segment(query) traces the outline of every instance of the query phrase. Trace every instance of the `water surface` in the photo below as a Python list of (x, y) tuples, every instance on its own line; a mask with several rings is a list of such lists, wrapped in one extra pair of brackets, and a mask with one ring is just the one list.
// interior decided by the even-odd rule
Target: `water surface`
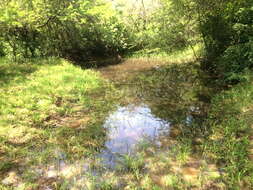
[(170, 123), (157, 117), (153, 115), (151, 109), (147, 105), (143, 104), (138, 106), (134, 105), (129, 105), (124, 107), (120, 107), (105, 120), (104, 126), (107, 130), (107, 140), (105, 143), (105, 147), (100, 155), (105, 163), (106, 165), (113, 166), (118, 158), (123, 155), (132, 155), (136, 153), (138, 146), (143, 142), (149, 142), (159, 145), (159, 137), (164, 134), (169, 134)]
[(99, 176), (103, 174), (104, 170), (107, 171), (110, 169), (114, 170), (116, 166), (122, 165), (122, 158), (126, 155), (134, 156), (138, 153), (138, 149), (143, 142), (151, 143), (159, 146), (160, 142), (160, 137), (164, 135), (168, 135), (170, 127), (170, 123), (153, 115), (151, 109), (146, 104), (136, 105), (130, 105), (116, 108), (118, 109), (110, 114), (106, 119), (103, 126), (107, 131), (107, 139), (101, 151), (93, 157), (80, 159), (74, 162), (69, 162), (66, 158), (65, 153), (61, 150), (56, 150), (55, 154), (57, 162), (51, 165), (44, 171), (37, 171), (41, 174), (50, 178), (60, 176), (62, 176), (70, 181), (73, 186), (75, 186), (76, 181), (80, 180), (82, 183), (87, 180), (87, 176)]

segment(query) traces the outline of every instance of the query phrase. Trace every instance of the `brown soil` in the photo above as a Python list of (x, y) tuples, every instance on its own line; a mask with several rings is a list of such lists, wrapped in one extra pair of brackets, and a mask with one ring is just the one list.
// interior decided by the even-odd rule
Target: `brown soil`
[(169, 64), (164, 61), (161, 61), (149, 59), (129, 59), (122, 61), (120, 64), (107, 66), (108, 67), (103, 67), (98, 69), (104, 77), (110, 80), (116, 81), (121, 80), (125, 80), (131, 78), (141, 72), (155, 69), (159, 69), (159, 67), (164, 65), (167, 64)]

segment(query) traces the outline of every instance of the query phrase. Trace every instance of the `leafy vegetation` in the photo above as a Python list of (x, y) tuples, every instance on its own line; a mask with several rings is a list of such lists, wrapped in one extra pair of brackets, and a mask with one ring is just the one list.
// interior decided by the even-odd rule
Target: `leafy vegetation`
[[(59, 56), (81, 62), (87, 61), (93, 57), (102, 57), (115, 56), (118, 54), (130, 53), (136, 50), (147, 49), (154, 49), (158, 48), (166, 52), (170, 52), (176, 49), (184, 49), (188, 44), (189, 35), (197, 36), (194, 30), (196, 24), (186, 22), (170, 1), (163, 1), (156, 4), (160, 8), (148, 11), (144, 4), (140, 5), (136, 12), (135, 7), (126, 8), (121, 4), (116, 2), (116, 8), (123, 6), (123, 10), (134, 11), (136, 14), (125, 14), (111, 7), (110, 4), (102, 1), (43, 1), (39, 0), (22, 2), (14, 0), (12, 1), (4, 1), (0, 7), (1, 13), (0, 17), (1, 27), (1, 43), (0, 47), (4, 46), (4, 53), (2, 48), (1, 52), (12, 56), (15, 60), (25, 58), (40, 56)], [(144, 14), (144, 18), (140, 18), (140, 14)], [(192, 40), (191, 44), (196, 42)]]
[(252, 18), (252, 1), (240, 1), (236, 2), (232, 1), (222, 2), (213, 4), (211, 1), (205, 1), (204, 6), (205, 7), (201, 13), (200, 26), (200, 30), (203, 36), (205, 45), (206, 59), (202, 64), (203, 68), (219, 79), (220, 83), (229, 84), (233, 84), (245, 80), (244, 73), (252, 67), (252, 25), (253, 27)]
[[(253, 48), (253, 0), (224, 0), (220, 1), (206, 0), (151, 0), (147, 1), (109, 0), (2, 0), (0, 6), (0, 165), (1, 189), (83, 189), (124, 189), (128, 190), (143, 189), (151, 190), (168, 189), (253, 189), (252, 138), (253, 134), (252, 105), (253, 90), (252, 86)], [(106, 168), (96, 159), (103, 149), (108, 133), (103, 126), (105, 118), (119, 105), (146, 103), (155, 115), (169, 122), (171, 127), (169, 135), (160, 137), (161, 146), (148, 142), (138, 145), (139, 150), (137, 155), (121, 155), (121, 166), (113, 169)], [(87, 168), (87, 162), (89, 172), (80, 171), (80, 166)], [(63, 164), (65, 173), (59, 169)], [(56, 175), (54, 167), (58, 167)], [(115, 65), (108, 64), (123, 63)]]
[(39, 0), (35, 1), (4, 1), (0, 7), (1, 13), (0, 17), (1, 27), (1, 38), (4, 42), (6, 53), (9, 53), (16, 59), (20, 57), (28, 58), (29, 57), (55, 55), (81, 61), (87, 60), (90, 56), (95, 55), (99, 56), (112, 55), (122, 52), (127, 48), (127, 31), (122, 22), (116, 17), (115, 12), (111, 7), (104, 3), (99, 1), (94, 2), (92, 1), (43, 1)]
[[(96, 72), (89, 70), (83, 70), (62, 59), (56, 58), (40, 59), (35, 59), (25, 64), (21, 64), (12, 63), (5, 59), (1, 59), (1, 83), (0, 112), (1, 116), (0, 123), (1, 147), (1, 163), (0, 167), (1, 173), (7, 170), (17, 167), (22, 163), (30, 167), (23, 169), (22, 176), (26, 181), (26, 188), (34, 181), (34, 177), (25, 177), (30, 172), (32, 167), (36, 167), (47, 163), (54, 159), (55, 151), (62, 150), (68, 154), (69, 159), (79, 158), (81, 156), (87, 156), (96, 151), (98, 147), (102, 146), (105, 135), (104, 130), (102, 130), (101, 123), (107, 112), (113, 105), (114, 98), (109, 98), (111, 93), (115, 92), (110, 84), (106, 83)], [(90, 97), (97, 93), (96, 99)], [(107, 101), (103, 100), (106, 95)]]

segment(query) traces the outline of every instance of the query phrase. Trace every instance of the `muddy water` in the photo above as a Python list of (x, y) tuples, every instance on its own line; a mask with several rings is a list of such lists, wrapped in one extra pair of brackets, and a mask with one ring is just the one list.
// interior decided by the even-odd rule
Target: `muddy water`
[[(107, 139), (105, 142), (104, 146), (98, 154), (93, 157), (93, 161), (89, 160), (85, 160), (86, 164), (82, 164), (79, 166), (86, 170), (90, 168), (88, 162), (95, 162), (105, 168), (109, 168), (114, 169), (116, 165), (120, 163), (122, 156), (127, 155), (134, 156), (138, 151), (138, 147), (143, 143), (151, 143), (159, 148), (160, 142), (160, 137), (168, 135), (170, 130), (170, 122), (157, 117), (153, 115), (149, 106), (145, 104), (136, 105), (132, 104), (122, 107), (118, 107), (118, 109), (110, 114), (106, 119), (103, 126), (107, 131)], [(64, 168), (68, 165), (65, 161), (66, 156), (64, 152), (57, 150), (56, 152), (56, 156), (60, 165), (57, 167)]]
[[(138, 62), (135, 60), (131, 60), (123, 63), (102, 68), (98, 70), (105, 78), (113, 82), (125, 84), (119, 87), (125, 93), (128, 98), (133, 96), (133, 100), (130, 98), (129, 104), (125, 106), (120, 106), (110, 114), (105, 120), (103, 126), (107, 132), (107, 138), (102, 149), (99, 152), (93, 159), (100, 160), (102, 165), (106, 168), (114, 168), (123, 155), (134, 155), (138, 150), (139, 145), (146, 142), (151, 142), (151, 144), (159, 146), (160, 140), (165, 136), (169, 136), (170, 129), (176, 122), (186, 126), (190, 125), (194, 121), (194, 116), (190, 113), (196, 113), (200, 111), (199, 109), (191, 99), (191, 95), (187, 96), (193, 87), (195, 80), (190, 69), (186, 66), (182, 65), (173, 65), (165, 71), (151, 69), (155, 66), (160, 65), (162, 68), (163, 62), (146, 61)], [(145, 77), (152, 81), (156, 79), (155, 85), (147, 82), (139, 88), (139, 84), (134, 78), (132, 82), (130, 79), (135, 77), (141, 73), (145, 73)], [(143, 103), (134, 104), (137, 94), (141, 94), (141, 98), (137, 97), (138, 101)], [(128, 88), (134, 93), (128, 93)], [(129, 83), (124, 83), (126, 78)], [(169, 118), (167, 122), (164, 118)], [(157, 115), (158, 115), (164, 119), (159, 118)], [(164, 103), (169, 103), (168, 105)]]
[(161, 136), (169, 133), (170, 123), (153, 115), (150, 108), (144, 104), (139, 105), (129, 105), (124, 107), (120, 107), (105, 120), (104, 126), (108, 132), (108, 138), (105, 144), (105, 148), (99, 156), (101, 157), (106, 166), (114, 167), (121, 155), (132, 155), (136, 153), (138, 145), (144, 142), (150, 142), (159, 146), (160, 143), (159, 138)]
[(107, 139), (105, 142), (104, 146), (99, 153), (89, 158), (84, 158), (71, 163), (66, 159), (66, 155), (62, 150), (58, 149), (55, 152), (56, 162), (52, 163), (46, 170), (42, 170), (36, 169), (36, 173), (38, 173), (42, 176), (46, 176), (48, 178), (56, 178), (60, 176), (68, 180), (70, 187), (77, 187), (82, 189), (86, 189), (84, 182), (88, 180), (89, 176), (101, 176), (108, 171), (115, 171), (122, 163), (124, 155), (136, 156), (134, 155), (138, 153), (138, 148), (143, 143), (151, 143), (159, 148), (160, 142), (160, 137), (170, 134), (170, 122), (164, 120), (153, 115), (149, 106), (145, 104), (133, 105), (135, 104), (130, 104), (130, 105), (119, 107), (107, 117), (103, 125), (103, 126), (107, 131)]
[[(132, 99), (123, 102), (123, 104), (130, 103), (125, 106), (118, 106), (118, 108), (110, 113), (103, 123), (103, 127), (106, 129), (107, 135), (103, 148), (98, 153), (87, 158), (82, 158), (73, 162), (68, 161), (61, 150), (56, 150), (58, 164), (53, 163), (51, 167), (50, 166), (43, 176), (53, 177), (60, 176), (70, 181), (70, 186), (79, 187), (76, 189), (86, 189), (84, 184), (87, 179), (97, 177), (101, 180), (105, 180), (102, 176), (108, 172), (117, 172), (117, 167), (124, 163), (124, 155), (135, 156), (143, 145), (154, 145), (159, 148), (160, 144), (163, 148), (164, 141), (168, 136), (173, 134), (173, 128), (179, 124), (188, 127), (194, 122), (195, 118), (201, 111), (197, 104), (192, 101), (189, 91), (193, 88), (192, 73), (186, 68), (179, 66), (174, 66), (165, 72), (158, 73), (155, 79), (161, 77), (159, 84), (147, 86), (146, 83), (143, 89), (136, 88), (137, 92), (141, 94), (141, 98), (137, 97), (138, 101), (132, 101)], [(128, 62), (124, 64), (107, 67), (100, 70), (103, 76), (111, 81), (124, 84), (118, 88), (126, 91), (126, 97), (134, 97), (136, 100), (135, 88), (139, 83), (135, 84), (136, 80), (133, 80), (133, 85), (127, 85), (130, 78), (142, 71), (149, 70), (153, 65), (149, 63), (136, 64), (135, 62)], [(152, 79), (153, 71), (145, 74)], [(184, 72), (183, 76), (179, 75), (182, 68)], [(170, 150), (168, 142), (165, 148)], [(135, 93), (128, 93), (128, 88)], [(142, 102), (144, 103), (133, 104), (137, 102)], [(167, 122), (164, 118), (169, 118)]]

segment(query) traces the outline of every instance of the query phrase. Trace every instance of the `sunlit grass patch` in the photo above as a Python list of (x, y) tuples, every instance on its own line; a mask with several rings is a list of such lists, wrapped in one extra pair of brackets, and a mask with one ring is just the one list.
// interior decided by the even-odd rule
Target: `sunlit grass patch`
[(142, 170), (143, 170), (145, 165), (144, 156), (141, 152), (140, 154), (133, 156), (128, 155), (124, 155), (122, 161), (123, 166), (122, 171), (127, 170), (125, 171), (132, 172), (136, 175), (137, 179), (138, 177), (138, 176)]
[(84, 103), (87, 98), (85, 95), (88, 91), (98, 88), (102, 83), (101, 79), (93, 72), (88, 70), (84, 71), (62, 60), (59, 65), (51, 65), (50, 63), (24, 79), (22, 83), (15, 84), (2, 88), (1, 89), (1, 113), (2, 117), (1, 122), (7, 122), (14, 125), (25, 125), (30, 124), (34, 125), (39, 124), (49, 115), (57, 113), (64, 114), (71, 110), (70, 105), (75, 102)]
[(173, 63), (177, 63), (181, 62), (190, 61), (195, 59), (198, 58), (201, 53), (201, 50), (203, 45), (201, 44), (197, 44), (192, 47), (188, 47), (182, 50), (178, 50), (171, 52), (166, 52), (162, 50), (159, 48), (149, 49), (145, 49), (135, 52), (131, 55), (127, 56), (130, 58), (147, 59), (152, 59), (153, 61), (157, 60), (162, 61)]
[(253, 93), (252, 82), (245, 82), (234, 87), (226, 91), (221, 92), (215, 96), (212, 101), (209, 116), (206, 122), (210, 130), (209, 136), (203, 145), (205, 151), (204, 154), (220, 165), (220, 166), (226, 174), (222, 176), (224, 181), (226, 181), (228, 188), (242, 188), (243, 186), (252, 187), (253, 185), (252, 177), (253, 166), (250, 150), (252, 147), (250, 141), (252, 134), (252, 101)]
[[(35, 66), (34, 61), (26, 65), (34, 68), (26, 72), (25, 64), (16, 66), (21, 69), (19, 74), (10, 74), (2, 80), (0, 99), (1, 115), (0, 124), (0, 170), (4, 179), (16, 172), (16, 168), (21, 168), (21, 172), (16, 173), (21, 182), (20, 189), (43, 188), (47, 185), (57, 189), (81, 188), (94, 189), (142, 189), (146, 190), (189, 189), (225, 189), (231, 187), (239, 181), (243, 185), (247, 186), (252, 181), (250, 172), (252, 166), (250, 154), (252, 150), (248, 138), (252, 138), (252, 132), (249, 126), (252, 122), (252, 87), (249, 83), (221, 93), (214, 96), (209, 112), (209, 118), (203, 124), (206, 114), (201, 110), (204, 103), (198, 101), (197, 93), (202, 87), (197, 72), (198, 64), (187, 63), (162, 65), (156, 68), (150, 67), (141, 68), (137, 73), (125, 78), (130, 83), (116, 88), (112, 84), (105, 80), (94, 70), (84, 70), (60, 59), (52, 58), (40, 64), (40, 59)], [(105, 143), (106, 133), (103, 127), (104, 120), (110, 110), (118, 105), (132, 103), (136, 99), (149, 105), (153, 114), (170, 122), (170, 134), (161, 137), (161, 143), (156, 144), (151, 141), (141, 141), (138, 145), (138, 154), (120, 156), (119, 166), (112, 170), (104, 166), (97, 155)], [(6, 73), (12, 73), (11, 64), (5, 60), (3, 64)], [(65, 165), (58, 169), (59, 163), (64, 160)], [(44, 178), (38, 174), (38, 170), (44, 171)], [(88, 168), (89, 172), (83, 169), (85, 164), (89, 164)], [(135, 62), (127, 65), (127, 71)], [(115, 69), (121, 69), (120, 64)]]
[[(1, 71), (0, 84), (1, 82), (0, 95), (0, 159), (1, 163), (0, 168), (2, 175), (9, 170), (20, 167), (25, 168), (34, 165), (39, 165), (48, 163), (52, 159), (54, 159), (55, 151), (60, 148), (66, 153), (68, 159), (79, 158), (83, 156), (87, 156), (97, 151), (98, 147), (102, 146), (105, 133), (102, 127), (102, 123), (109, 110), (113, 107), (114, 95), (115, 90), (112, 85), (102, 79), (96, 71), (88, 70), (84, 70), (72, 64), (65, 60), (56, 58), (50, 58), (46, 59), (35, 59), (23, 64), (11, 63), (6, 59), (2, 59), (0, 65)], [(23, 175), (26, 175), (26, 169), (24, 169)], [(93, 94), (97, 94), (96, 98)]]

